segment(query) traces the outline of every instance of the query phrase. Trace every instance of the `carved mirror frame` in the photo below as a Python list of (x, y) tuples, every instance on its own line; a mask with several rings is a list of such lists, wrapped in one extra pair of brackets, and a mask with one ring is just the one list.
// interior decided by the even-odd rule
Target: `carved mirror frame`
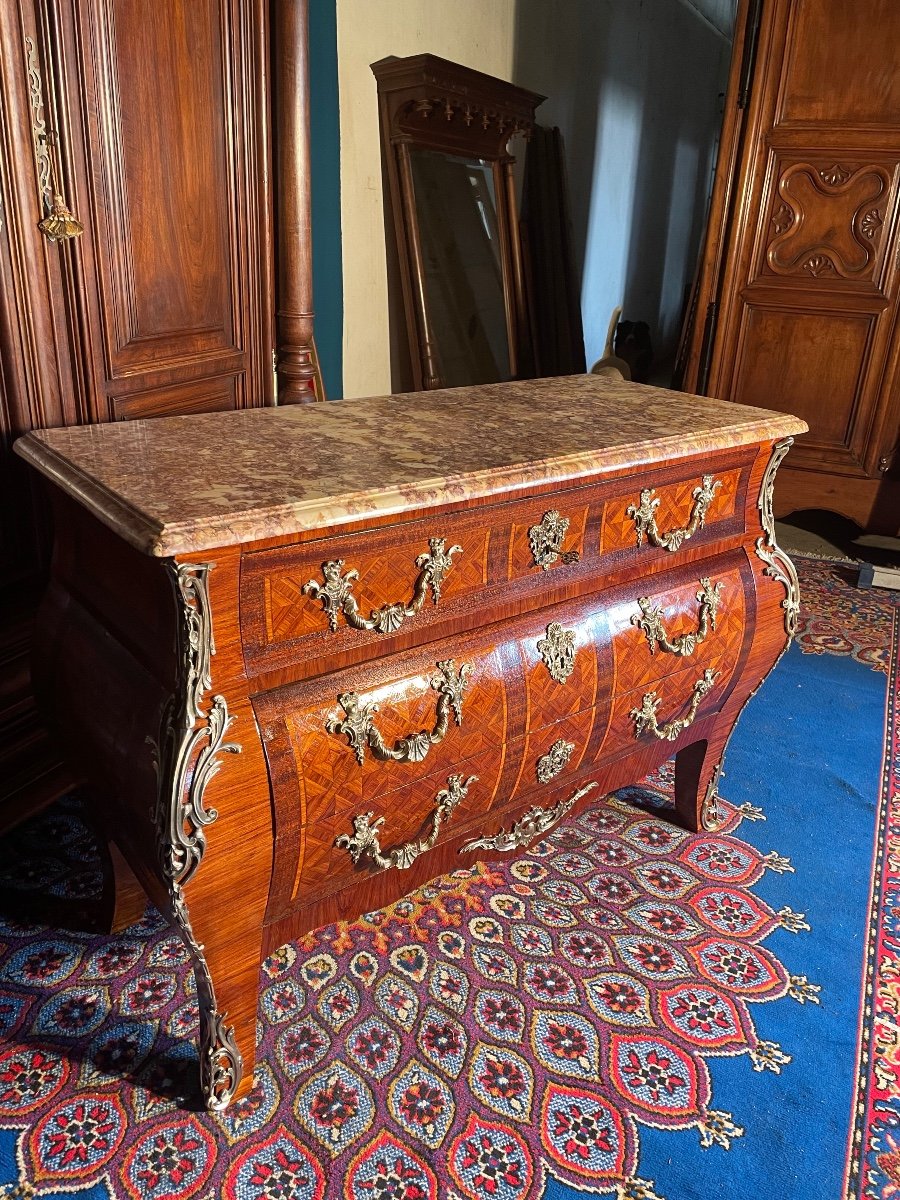
[(447, 386), (441, 374), (438, 336), (429, 308), (421, 237), (413, 182), (412, 151), (419, 149), (484, 160), (491, 165), (495, 199), (510, 378), (531, 376), (531, 342), (513, 170), (515, 160), (507, 145), (517, 133), (528, 137), (534, 126), (536, 108), (546, 97), (427, 53), (404, 58), (389, 57), (372, 64), (378, 90), (383, 160), (387, 174), (392, 221), (399, 265), (414, 388), (418, 390)]

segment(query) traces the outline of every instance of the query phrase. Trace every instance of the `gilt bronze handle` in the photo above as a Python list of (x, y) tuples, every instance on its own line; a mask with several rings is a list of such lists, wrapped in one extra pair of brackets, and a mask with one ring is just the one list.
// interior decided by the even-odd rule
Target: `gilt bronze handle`
[(660, 502), (659, 498), (654, 496), (654, 488), (641, 489), (639, 505), (629, 505), (626, 510), (627, 516), (633, 519), (636, 530), (638, 547), (642, 546), (645, 535), (650, 544), (672, 552), (676, 551), (700, 529), (704, 527), (707, 510), (714, 497), (716, 490), (722, 486), (721, 481), (715, 479), (710, 473), (702, 476), (700, 485), (692, 491), (693, 500), (689, 522), (686, 526), (661, 533), (656, 523), (656, 510)]
[(440, 791), (435, 798), (430, 831), (427, 836), (395, 847), (385, 852), (380, 846), (379, 831), (384, 821), (384, 816), (372, 822), (373, 812), (367, 812), (353, 817), (354, 835), (341, 834), (335, 841), (335, 846), (347, 850), (354, 864), (366, 859), (379, 868), (405, 870), (422, 854), (433, 848), (436, 843), (440, 829), (458, 804), (466, 796), (470, 785), (478, 780), (478, 776), (470, 776), (464, 783), (462, 775), (455, 774), (449, 777), (447, 789)]
[(440, 743), (447, 734), (451, 709), (457, 726), (462, 725), (462, 698), (467, 682), (468, 666), (464, 664), (457, 670), (453, 659), (436, 663), (439, 673), (430, 680), (431, 686), (438, 694), (435, 723), (431, 731), (424, 730), (409, 734), (396, 741), (394, 747), (389, 747), (374, 724), (374, 715), (378, 710), (378, 704), (361, 702), (357, 692), (348, 692), (338, 695), (338, 702), (345, 711), (345, 718), (331, 717), (325, 721), (327, 732), (346, 735), (359, 764), (363, 765), (366, 748), (370, 749), (377, 759), (404, 762), (420, 762), (426, 757), (432, 745)]
[(544, 809), (536, 806), (527, 811), (513, 826), (509, 831), (501, 829), (499, 833), (476, 839), (465, 844), (460, 848), (459, 853), (468, 853), (480, 849), (501, 852), (507, 852), (529, 844), (535, 838), (549, 830), (571, 810), (577, 801), (599, 785), (595, 783), (589, 783), (552, 807)]
[(695, 595), (699, 603), (697, 628), (695, 632), (686, 632), (670, 638), (664, 629), (662, 607), (653, 604), (649, 597), (639, 597), (637, 602), (642, 612), (631, 615), (631, 624), (641, 628), (645, 634), (652, 654), (658, 649), (682, 657), (687, 657), (693, 654), (697, 646), (704, 641), (710, 630), (715, 630), (717, 610), (721, 597), (721, 583), (712, 583), (711, 578), (700, 578), (701, 590)]
[(444, 579), (452, 565), (452, 556), (462, 552), (462, 546), (454, 545), (445, 551), (445, 538), (429, 538), (429, 551), (418, 556), (414, 564), (420, 569), (414, 585), (411, 601), (390, 603), (372, 611), (369, 619), (360, 615), (358, 603), (351, 590), (359, 573), (354, 569), (343, 572), (344, 560), (330, 560), (323, 563), (321, 568), (325, 584), (311, 578), (302, 588), (302, 592), (321, 602), (323, 611), (327, 614), (331, 631), (337, 631), (339, 614), (343, 614), (348, 625), (359, 630), (374, 630), (379, 633), (391, 633), (397, 630), (406, 618), (415, 616), (421, 609), (430, 588), (434, 605), (439, 603)]
[(641, 706), (631, 710), (630, 715), (634, 720), (636, 739), (648, 730), (655, 737), (662, 740), (673, 741), (693, 722), (702, 699), (710, 692), (719, 673), (709, 668), (703, 672), (703, 676), (694, 683), (690, 705), (686, 716), (659, 725), (657, 718), (657, 711), (661, 702), (656, 693), (651, 691), (643, 696)]

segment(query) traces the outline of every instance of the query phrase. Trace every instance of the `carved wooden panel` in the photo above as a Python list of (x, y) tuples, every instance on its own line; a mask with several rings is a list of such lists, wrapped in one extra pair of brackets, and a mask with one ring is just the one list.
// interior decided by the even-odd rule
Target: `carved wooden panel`
[(158, 416), (181, 415), (192, 412), (228, 411), (237, 407), (236, 380), (234, 376), (225, 376), (206, 380), (201, 383), (183, 384), (168, 388), (158, 388), (117, 397), (111, 401), (115, 420), (127, 420)]
[[(267, 137), (261, 0), (160, 0), (150, 7), (135, 0), (65, 0), (59, 17), (75, 47), (62, 62), (59, 75), (70, 98), (80, 97), (81, 105), (71, 134), (77, 199), (87, 229), (78, 250), (83, 259), (83, 295), (91, 419), (101, 420), (199, 410), (206, 397), (212, 410), (226, 407), (222, 388), (211, 393), (208, 379), (226, 380), (235, 407), (271, 403), (273, 394)], [(180, 410), (171, 388), (182, 383), (197, 383)]]
[(691, 329), (686, 340), (684, 389), (803, 415), (811, 429), (783, 473), (778, 515), (805, 508), (827, 508), (875, 532), (897, 535), (900, 506), (900, 388), (900, 321), (900, 185), (900, 74), (896, 64), (900, 39), (900, 6), (893, 0), (764, 0), (740, 0), (723, 131)]
[(240, 316), (236, 291), (236, 233), (222, 199), (234, 193), (234, 185), (227, 136), (234, 113), (227, 80), (228, 51), (227, 10), (218, 0), (198, 0), (179, 6), (177, 19), (142, 21), (133, 0), (95, 0), (83, 8), (92, 39), (104, 48), (94, 80), (99, 122), (108, 130), (94, 163), (101, 187), (103, 225), (97, 243), (104, 285), (112, 302), (105, 312), (104, 331), (112, 377), (185, 359), (238, 350)]
[(885, 219), (888, 215), (892, 177), (897, 165), (891, 162), (890, 169), (878, 164), (859, 165), (845, 159), (841, 162), (779, 161), (776, 168), (777, 181), (771, 206), (764, 269), (776, 275), (799, 277), (809, 280), (834, 279), (876, 281), (883, 258)]

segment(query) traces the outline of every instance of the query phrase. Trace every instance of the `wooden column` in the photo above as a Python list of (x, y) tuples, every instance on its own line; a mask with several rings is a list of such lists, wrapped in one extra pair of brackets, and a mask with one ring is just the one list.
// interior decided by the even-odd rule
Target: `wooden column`
[(276, 323), (278, 396), (280, 404), (307, 403), (315, 400), (310, 385), (315, 373), (312, 355), (313, 326), (310, 172), (308, 62), (308, 0), (276, 0), (273, 44), (275, 64), (275, 137), (278, 287)]

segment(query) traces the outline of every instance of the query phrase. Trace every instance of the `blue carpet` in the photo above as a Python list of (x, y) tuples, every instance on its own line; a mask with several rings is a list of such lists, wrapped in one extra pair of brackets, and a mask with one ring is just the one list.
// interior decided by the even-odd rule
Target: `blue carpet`
[[(863, 946), (883, 743), (886, 677), (848, 657), (805, 655), (794, 645), (743, 714), (728, 751), (721, 794), (736, 806), (748, 802), (764, 809), (766, 822), (743, 822), (737, 836), (764, 851), (775, 850), (790, 858), (795, 873), (767, 874), (754, 890), (776, 910), (785, 905), (805, 915), (812, 931), (798, 935), (776, 930), (766, 945), (796, 973), (821, 986), (820, 1005), (799, 1005), (787, 999), (757, 1008), (754, 1015), (759, 1036), (778, 1043), (791, 1060), (778, 1074), (754, 1071), (746, 1055), (710, 1061), (714, 1107), (728, 1111), (746, 1131), (729, 1149), (701, 1149), (695, 1131), (675, 1132), (642, 1128), (638, 1176), (655, 1182), (656, 1193), (667, 1200), (709, 1200), (716, 1195), (732, 1200), (837, 1200), (842, 1194), (855, 1067)], [(544, 1193), (545, 1200), (573, 1200), (586, 1194), (551, 1180)]]

